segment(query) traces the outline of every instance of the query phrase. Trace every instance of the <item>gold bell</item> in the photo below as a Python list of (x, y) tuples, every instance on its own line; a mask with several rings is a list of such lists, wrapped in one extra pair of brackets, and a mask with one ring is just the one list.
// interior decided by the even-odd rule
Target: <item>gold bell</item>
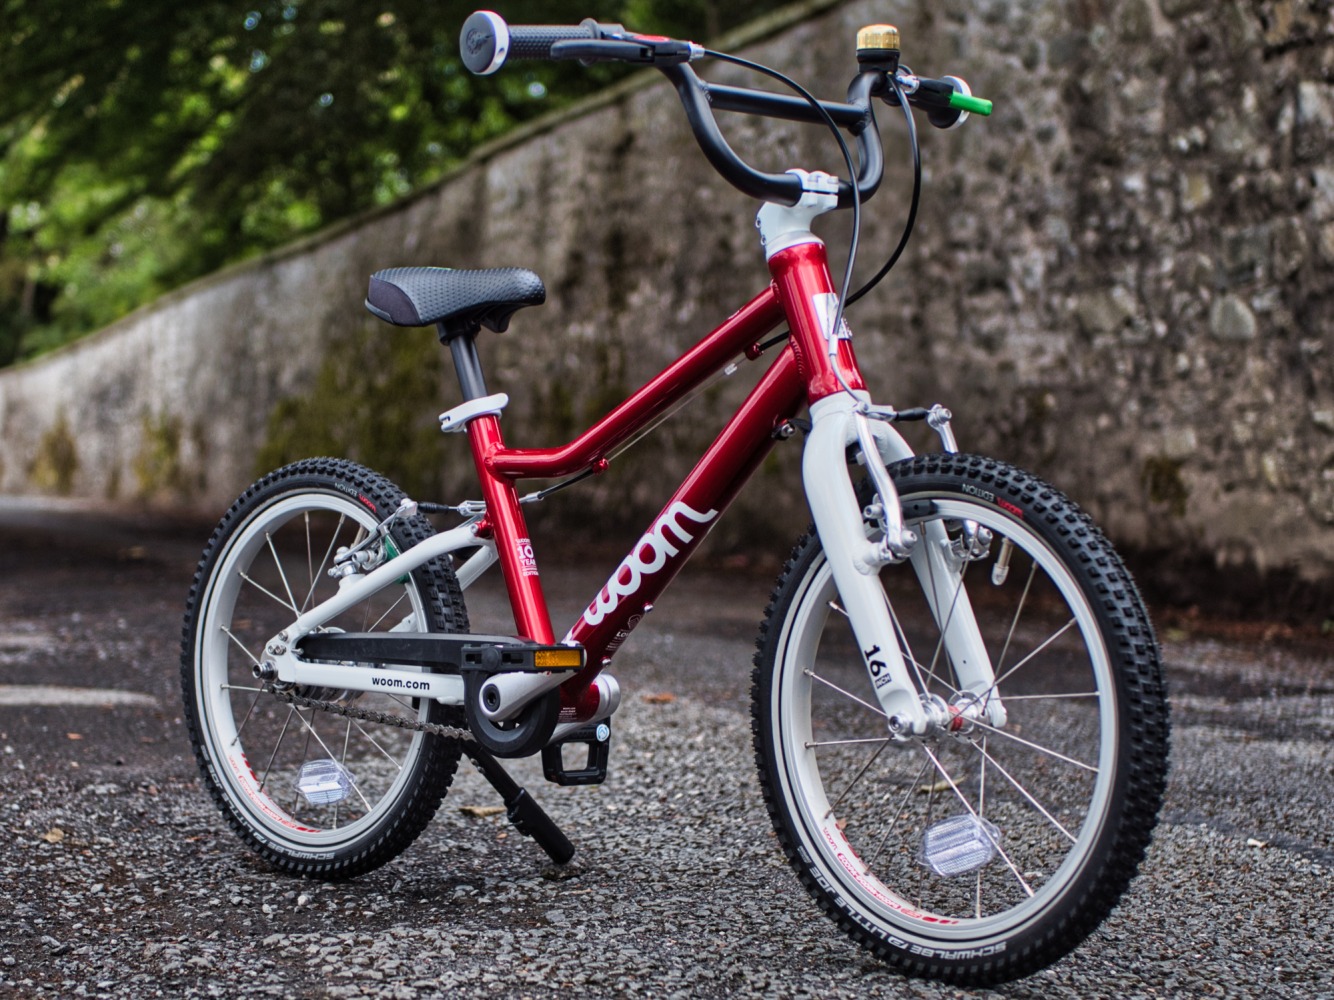
[(900, 47), (900, 33), (896, 26), (884, 24), (868, 25), (860, 29), (857, 34), (857, 48), (859, 52), (868, 51), (898, 51)]

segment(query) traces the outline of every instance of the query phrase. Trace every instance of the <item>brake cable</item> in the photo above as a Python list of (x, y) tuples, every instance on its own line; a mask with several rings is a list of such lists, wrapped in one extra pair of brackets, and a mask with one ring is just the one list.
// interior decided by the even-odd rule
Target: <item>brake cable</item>
[[(833, 118), (811, 93), (791, 78), (774, 69), (746, 59), (705, 48), (705, 56), (734, 64), (771, 77), (793, 90), (812, 107), (834, 135), (848, 170), (852, 195), (852, 229), (848, 255), (837, 305), (830, 330), (830, 337), (836, 339), (842, 327), (844, 310), (859, 244), (861, 213), (861, 200), (857, 182), (858, 172), (850, 150)], [(845, 391), (852, 392), (836, 363), (831, 366)]]
[(892, 75), (889, 79), (905, 115), (913, 166), (913, 190), (908, 216), (898, 245), (886, 262), (873, 277), (847, 299), (848, 306), (857, 301), (877, 285), (898, 262), (908, 243), (914, 228), (919, 205), (921, 186), (921, 160), (919, 139), (912, 110), (897, 78)]
[[(838, 127), (826, 110), (812, 94), (795, 81), (778, 71), (758, 63), (706, 48), (705, 56), (734, 64), (771, 77), (793, 90), (814, 109), (833, 134), (848, 170), (852, 195), (852, 230), (839, 298), (831, 331), (840, 331), (846, 306), (853, 304), (878, 285), (899, 261), (912, 235), (919, 206), (921, 187), (921, 166), (920, 145), (914, 117), (908, 99), (895, 75), (886, 76), (905, 115), (913, 166), (913, 190), (908, 215), (898, 244), (884, 264), (871, 279), (849, 296), (849, 291), (860, 238), (861, 200), (856, 181), (858, 174), (851, 152)], [(835, 362), (833, 370), (845, 391), (853, 392)], [(872, 110), (872, 122), (866, 127), (876, 127)]]

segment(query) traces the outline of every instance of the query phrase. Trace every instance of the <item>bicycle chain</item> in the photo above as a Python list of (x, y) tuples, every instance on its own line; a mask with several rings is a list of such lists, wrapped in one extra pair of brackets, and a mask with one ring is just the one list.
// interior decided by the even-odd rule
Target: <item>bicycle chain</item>
[(279, 701), (301, 708), (309, 708), (345, 717), (414, 731), (418, 731), (463, 742), (475, 742), (475, 737), (468, 729), (437, 723), (423, 722), (385, 713), (351, 707), (345, 704), (308, 698), (291, 691), (271, 690), (272, 695)]

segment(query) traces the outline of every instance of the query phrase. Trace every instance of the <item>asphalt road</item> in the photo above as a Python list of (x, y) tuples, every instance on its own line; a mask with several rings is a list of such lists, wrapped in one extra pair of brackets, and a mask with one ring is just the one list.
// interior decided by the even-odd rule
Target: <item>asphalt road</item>
[[(610, 781), (597, 789), (556, 789), (525, 762), (518, 774), (573, 839), (580, 853), (563, 871), (498, 817), (476, 818), (459, 811), (495, 798), (478, 776), (464, 770), (427, 833), (399, 860), (348, 885), (312, 883), (274, 875), (239, 845), (201, 789), (181, 720), (176, 669), (181, 608), (207, 527), (0, 501), (0, 996), (471, 996), (893, 997), (1334, 997), (1334, 640), (1319, 633), (1165, 613), (1159, 617), (1174, 709), (1173, 768), (1165, 813), (1143, 872), (1111, 919), (1075, 954), (1028, 980), (977, 993), (904, 979), (863, 954), (819, 913), (781, 857), (753, 777), (748, 702), (751, 645), (772, 576), (722, 571), (682, 577), (617, 658), (626, 702), (618, 715)], [(611, 567), (583, 565), (544, 574), (554, 612), (572, 618)], [(38, 686), (111, 690), (79, 704), (31, 704), (55, 697)]]

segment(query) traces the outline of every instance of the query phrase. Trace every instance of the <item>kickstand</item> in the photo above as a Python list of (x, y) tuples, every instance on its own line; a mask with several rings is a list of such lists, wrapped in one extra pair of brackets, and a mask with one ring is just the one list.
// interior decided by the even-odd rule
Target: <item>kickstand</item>
[(530, 837), (544, 850), (555, 863), (563, 865), (569, 862), (575, 853), (574, 846), (539, 804), (518, 784), (489, 751), (473, 742), (462, 743), (462, 749), (473, 761), (483, 775), (501, 796), (507, 809), (508, 819), (520, 833)]

